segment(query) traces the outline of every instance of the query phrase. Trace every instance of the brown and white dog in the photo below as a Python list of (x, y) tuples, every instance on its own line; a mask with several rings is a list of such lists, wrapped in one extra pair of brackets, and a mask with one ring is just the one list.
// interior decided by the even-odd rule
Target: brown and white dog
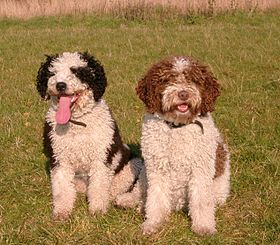
[(216, 79), (206, 66), (191, 57), (177, 56), (165, 59), (153, 65), (137, 86), (137, 94), (144, 103), (147, 110), (142, 127), (141, 148), (144, 159), (145, 167), (141, 172), (139, 179), (131, 193), (125, 193), (117, 198), (117, 203), (122, 206), (133, 206), (138, 203), (145, 212), (146, 220), (142, 225), (143, 233), (148, 234), (156, 232), (160, 226), (168, 217), (172, 210), (179, 210), (187, 205), (192, 222), (192, 231), (201, 234), (212, 234), (216, 232), (215, 221), (215, 209), (217, 205), (225, 202), (230, 190), (230, 157), (227, 147), (214, 123), (210, 112), (214, 111), (214, 104), (216, 99), (220, 94), (220, 87)]
[(106, 87), (107, 81), (103, 67), (94, 57), (87, 53), (72, 53), (66, 52), (59, 55), (47, 56), (46, 60), (39, 69), (37, 77), (37, 88), (42, 98), (50, 99), (50, 105), (46, 117), (44, 137), (44, 143), (51, 161), (51, 178), (53, 201), (53, 217), (60, 220), (68, 218), (73, 207), (76, 196), (76, 191), (87, 192), (90, 212), (94, 214), (98, 212), (106, 213), (110, 200), (114, 200), (116, 196), (129, 190), (137, 178), (141, 163), (137, 158), (132, 159), (129, 148), (123, 144), (117, 126), (107, 105), (102, 97)]

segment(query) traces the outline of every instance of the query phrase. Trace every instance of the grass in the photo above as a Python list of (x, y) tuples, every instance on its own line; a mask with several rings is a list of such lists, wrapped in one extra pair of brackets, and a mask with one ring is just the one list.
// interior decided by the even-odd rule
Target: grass
[[(0, 178), (1, 193), (0, 202), (0, 244), (280, 244), (280, 188), (279, 184), (280, 138), (280, 61), (279, 50), (280, 46), (279, 13), (267, 13), (220, 15), (209, 18), (199, 16), (174, 18), (169, 20), (129, 20), (90, 16), (37, 18), (26, 21), (0, 20), (0, 125), (1, 129), (0, 140), (1, 173)], [(143, 217), (133, 210), (121, 210), (112, 206), (105, 216), (89, 217), (85, 196), (79, 196), (71, 220), (64, 222), (54, 222), (51, 218), (51, 193), (49, 177), (45, 169), (46, 159), (42, 152), (42, 129), (44, 118), (48, 105), (39, 98), (34, 84), (38, 69), (46, 54), (81, 50), (87, 50), (98, 58), (104, 65), (109, 82), (105, 97), (113, 112), (118, 123), (125, 142), (132, 144), (139, 144), (141, 122), (144, 111), (143, 105), (137, 98), (134, 90), (136, 83), (152, 63), (166, 56), (177, 54), (193, 55), (208, 64), (219, 79), (223, 88), (222, 96), (219, 98), (214, 116), (217, 124), (228, 142), (232, 158), (232, 187), (231, 196), (226, 205), (218, 210), (217, 215), (218, 234), (210, 237), (200, 237), (190, 232), (190, 222), (187, 216), (182, 213), (173, 213), (170, 220), (159, 233), (149, 238), (143, 237), (139, 231), (139, 226), (143, 221)]]
[(145, 17), (151, 15), (151, 8), (172, 8), (177, 14), (204, 13), (211, 14), (211, 15), (227, 11), (245, 10), (250, 11), (260, 10), (264, 11), (274, 9), (279, 9), (280, 5), (280, 0), (171, 0), (114, 0), (68, 0), (67, 4), (62, 0), (1, 0), (0, 11), (0, 17), (8, 17), (28, 19), (37, 16), (48, 16), (75, 15), (93, 13), (102, 15), (107, 14), (122, 15), (131, 17), (131, 13), (138, 16)]

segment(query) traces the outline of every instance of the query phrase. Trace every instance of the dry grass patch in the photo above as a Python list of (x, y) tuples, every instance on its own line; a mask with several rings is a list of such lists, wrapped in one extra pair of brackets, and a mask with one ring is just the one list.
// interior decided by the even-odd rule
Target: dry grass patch
[[(0, 17), (17, 18), (27, 19), (37, 16), (47, 16), (68, 15), (96, 13), (97, 14), (111, 14), (119, 16), (120, 15), (126, 17), (129, 11), (129, 16), (136, 16), (140, 15), (141, 18), (150, 14), (151, 8), (156, 7), (175, 9), (178, 14), (205, 13), (212, 14), (227, 11), (244, 10), (249, 11), (260, 10), (264, 11), (274, 9), (280, 7), (280, 0), (201, 0), (172, 0), (118, 0), (114, 1), (110, 0), (60, 0), (1, 0), (0, 11)], [(166, 16), (166, 11), (162, 13)]]

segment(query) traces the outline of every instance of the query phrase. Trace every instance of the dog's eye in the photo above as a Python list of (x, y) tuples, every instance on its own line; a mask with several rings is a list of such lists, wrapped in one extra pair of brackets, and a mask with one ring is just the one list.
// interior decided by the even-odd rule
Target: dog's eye
[(72, 73), (77, 74), (79, 70), (79, 68), (75, 67), (71, 67), (70, 69)]
[(74, 74), (82, 80), (87, 77), (88, 78), (93, 79), (91, 78), (95, 77), (95, 74), (93, 69), (89, 67), (71, 67), (70, 69), (72, 72)]

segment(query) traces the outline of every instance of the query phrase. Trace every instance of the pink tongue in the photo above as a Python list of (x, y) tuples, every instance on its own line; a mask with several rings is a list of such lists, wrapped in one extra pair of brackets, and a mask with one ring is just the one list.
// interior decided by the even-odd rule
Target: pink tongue
[(186, 112), (188, 109), (188, 105), (184, 104), (180, 105), (178, 105), (177, 108), (180, 112)]
[(72, 97), (68, 96), (61, 96), (59, 100), (58, 111), (56, 113), (56, 122), (59, 124), (65, 124), (70, 120), (71, 116), (71, 101)]

